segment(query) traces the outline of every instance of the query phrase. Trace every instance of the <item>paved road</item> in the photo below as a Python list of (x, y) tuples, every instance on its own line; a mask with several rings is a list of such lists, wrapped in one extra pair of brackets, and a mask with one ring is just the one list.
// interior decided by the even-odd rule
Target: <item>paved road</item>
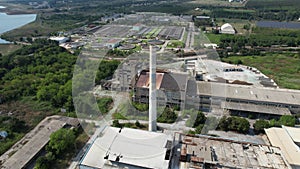
[(165, 49), (166, 48), (168, 43), (169, 43), (169, 40), (166, 40), (164, 44), (162, 46), (160, 50), (161, 51), (156, 52), (159, 53), (163, 53)]
[(81, 159), (84, 155), (88, 149), (89, 147), (93, 142), (99, 135), (103, 129), (103, 127), (97, 127), (94, 133), (90, 138), (88, 141), (85, 145), (76, 156), (76, 157), (73, 158), (71, 163), (69, 167), (67, 168), (70, 169), (76, 169), (76, 168), (78, 165)]
[(189, 22), (189, 26), (187, 30), (188, 32), (187, 39), (185, 43), (186, 43), (185, 46), (185, 50), (188, 51), (193, 49), (194, 39), (194, 35), (195, 29), (194, 24), (193, 22)]

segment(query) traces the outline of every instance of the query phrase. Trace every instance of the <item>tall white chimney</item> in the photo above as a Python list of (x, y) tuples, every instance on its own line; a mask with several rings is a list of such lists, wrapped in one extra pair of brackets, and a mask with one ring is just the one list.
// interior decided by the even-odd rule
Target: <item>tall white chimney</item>
[(149, 95), (149, 131), (156, 131), (157, 129), (156, 119), (157, 117), (157, 106), (156, 89), (156, 52), (152, 45), (150, 45), (150, 59), (149, 57), (150, 63), (150, 78)]

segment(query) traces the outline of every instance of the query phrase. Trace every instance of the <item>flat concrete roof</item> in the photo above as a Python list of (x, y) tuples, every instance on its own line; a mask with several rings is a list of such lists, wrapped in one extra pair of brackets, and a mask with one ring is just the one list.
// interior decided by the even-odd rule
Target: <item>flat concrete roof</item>
[(291, 165), (300, 166), (300, 150), (298, 146), (294, 143), (292, 139), (289, 135), (286, 130), (282, 128), (272, 127), (273, 128), (265, 129), (265, 131), (271, 144), (280, 148), (283, 153), (283, 154), (289, 163)]
[[(104, 165), (111, 163), (124, 165), (124, 164), (141, 167), (147, 168), (151, 168), (162, 169), (168, 168), (169, 161), (165, 159), (164, 161), (167, 149), (166, 147), (168, 140), (172, 140), (168, 136), (162, 133), (151, 132), (140, 130), (127, 128), (123, 128), (119, 134), (120, 128), (110, 127), (106, 127), (99, 137), (94, 141), (89, 150), (79, 165), (99, 168), (103, 168)], [(103, 158), (108, 155), (108, 160)], [(117, 159), (119, 155), (119, 162)]]
[(285, 104), (300, 105), (300, 91), (296, 90), (282, 89), (276, 89), (260, 87), (255, 87), (239, 85), (235, 85), (222, 83), (218, 83), (201, 81), (197, 81), (198, 92), (197, 90), (198, 95), (207, 95), (225, 98), (231, 98), (236, 99), (249, 100), (261, 102), (283, 103)]
[(282, 169), (291, 167), (286, 163), (284, 158), (281, 154), (281, 152), (279, 148), (262, 144), (253, 144), (246, 142), (233, 141), (231, 140), (220, 138), (204, 136), (194, 137), (187, 136), (183, 136), (182, 143), (183, 141), (182, 151), (186, 145), (187, 154), (197, 157), (201, 159), (206, 163), (216, 164), (218, 168), (278, 168)]
[(282, 126), (282, 128), (286, 130), (286, 131), (295, 143), (300, 143), (300, 128), (294, 127)]

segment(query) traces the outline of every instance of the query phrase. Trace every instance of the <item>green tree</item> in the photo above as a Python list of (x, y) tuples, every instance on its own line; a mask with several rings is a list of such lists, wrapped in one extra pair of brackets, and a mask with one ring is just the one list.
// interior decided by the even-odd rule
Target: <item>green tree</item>
[(98, 98), (97, 100), (97, 104), (101, 114), (105, 114), (109, 112), (110, 109), (113, 102), (113, 99), (110, 97), (104, 97), (102, 98)]
[(123, 127), (122, 124), (119, 123), (119, 120), (114, 120), (112, 125), (113, 127), (122, 128)]
[(255, 133), (264, 133), (264, 129), (267, 128), (271, 127), (270, 126), (270, 123), (268, 121), (261, 119), (260, 119), (256, 121), (255, 122), (253, 125)]
[(291, 127), (295, 126), (296, 120), (294, 116), (290, 115), (284, 115), (282, 116), (281, 116), (278, 122), (282, 125), (289, 126), (293, 126)]
[(244, 118), (239, 118), (238, 120), (238, 124), (237, 131), (241, 133), (248, 133), (250, 128), (250, 124), (249, 121)]
[(201, 134), (201, 132), (204, 126), (204, 124), (202, 124), (198, 125), (195, 129), (195, 133), (197, 134)]
[(50, 169), (51, 167), (51, 166), (48, 160), (45, 156), (40, 157), (38, 158), (34, 167), (34, 169)]
[(199, 111), (197, 114), (196, 121), (195, 119), (194, 127), (197, 126), (201, 125), (199, 124), (204, 124), (206, 120), (206, 118), (203, 112)]
[(48, 152), (51, 152), (56, 155), (59, 155), (65, 151), (72, 148), (74, 146), (75, 138), (75, 134), (73, 130), (63, 128), (61, 129), (60, 129), (50, 135), (50, 140), (46, 148)]
[(170, 108), (166, 107), (163, 112), (157, 119), (158, 122), (165, 123), (173, 123), (175, 122), (177, 118), (177, 114)]
[(138, 120), (135, 122), (135, 126), (139, 128), (141, 127), (141, 125), (139, 121)]
[(225, 131), (228, 131), (228, 123), (227, 118), (228, 117), (224, 116), (220, 119), (218, 126), (218, 129)]
[(185, 114), (190, 116), (188, 120), (186, 122), (186, 126), (191, 127), (196, 127), (201, 124), (204, 124), (206, 120), (206, 118), (203, 112), (199, 111), (191, 110), (186, 111), (184, 112)]
[(271, 119), (269, 123), (270, 125), (270, 127), (280, 127), (281, 126), (279, 122), (274, 119)]
[(236, 131), (242, 133), (246, 133), (248, 132), (250, 128), (250, 124), (248, 120), (244, 118), (233, 116), (226, 118), (225, 116), (221, 118), (219, 123), (218, 125), (218, 129), (228, 131), (226, 130)]

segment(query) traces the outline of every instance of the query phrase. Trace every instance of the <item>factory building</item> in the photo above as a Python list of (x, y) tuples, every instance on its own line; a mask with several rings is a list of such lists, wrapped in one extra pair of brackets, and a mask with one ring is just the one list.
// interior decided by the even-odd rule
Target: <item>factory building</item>
[(181, 139), (179, 143), (180, 148), (178, 153), (180, 157), (179, 168), (213, 168), (217, 169), (234, 168), (260, 168), (271, 169), (275, 168), (286, 169), (290, 169), (291, 167), (287, 162), (280, 149), (277, 147), (270, 146), (262, 144), (256, 144), (247, 142), (235, 141), (227, 139), (220, 138), (207, 136), (188, 136), (180, 133), (176, 133)]
[[(157, 96), (158, 104), (165, 104), (170, 106), (177, 105), (182, 106), (180, 105), (184, 103), (185, 95), (186, 82), (188, 77), (186, 73), (177, 73), (169, 72), (161, 70), (157, 70), (156, 73), (156, 88), (158, 91)], [(140, 73), (140, 74), (134, 86), (134, 94), (132, 100), (136, 102), (143, 103), (148, 103), (149, 97), (149, 90), (150, 80), (149, 71), (145, 70)]]
[(101, 134), (97, 137), (89, 148), (87, 152), (81, 160), (79, 165), (79, 169), (86, 169), (119, 168), (142, 169), (147, 168), (164, 169), (168, 169), (171, 151), (172, 142), (172, 138), (162, 133), (152, 132), (141, 130), (126, 128), (121, 129), (113, 127), (105, 127)]
[[(261, 87), (256, 87), (241, 85), (230, 84), (198, 81), (196, 83), (196, 92), (194, 87), (191, 91), (187, 91), (187, 93), (193, 93), (197, 92), (197, 96), (200, 101), (200, 107), (205, 107), (209, 105), (214, 105), (224, 109), (230, 110), (231, 112), (242, 116), (244, 114), (246, 115), (255, 113), (261, 117), (266, 116), (275, 116), (288, 115), (292, 113), (300, 113), (300, 92), (296, 90), (281, 89), (277, 89)], [(219, 104), (214, 104), (216, 100), (220, 100)], [(189, 90), (190, 85), (186, 88)]]
[[(240, 85), (214, 82), (199, 81), (193, 80), (188, 80), (188, 76), (185, 74), (165, 72), (157, 72), (156, 76), (157, 80), (156, 84), (159, 91), (165, 93), (165, 97), (158, 97), (158, 102), (162, 102), (166, 97), (166, 105), (173, 105), (184, 106), (185, 110), (190, 108), (208, 111), (212, 109), (212, 108), (225, 109), (230, 111), (232, 115), (236, 115), (248, 117), (250, 114), (254, 115), (258, 118), (271, 118), (278, 117), (282, 115), (288, 115), (300, 112), (300, 92), (295, 90), (269, 88), (263, 87), (256, 87), (244, 85)], [(143, 103), (148, 103), (148, 97), (149, 75), (148, 71), (143, 71), (140, 75), (134, 87), (133, 101)]]

